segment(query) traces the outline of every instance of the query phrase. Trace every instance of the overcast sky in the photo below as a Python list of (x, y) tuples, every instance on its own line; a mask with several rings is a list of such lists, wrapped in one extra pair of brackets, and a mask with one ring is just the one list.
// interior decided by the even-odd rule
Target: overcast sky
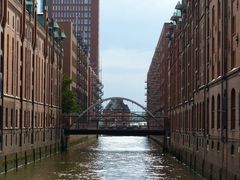
[(147, 77), (147, 73), (164, 22), (169, 22), (170, 18), (174, 11), (174, 8), (178, 0), (100, 0), (100, 56), (102, 67), (102, 78), (104, 86), (104, 97), (110, 97), (121, 96), (129, 98), (138, 102), (141, 104), (145, 105), (146, 96), (145, 83)]

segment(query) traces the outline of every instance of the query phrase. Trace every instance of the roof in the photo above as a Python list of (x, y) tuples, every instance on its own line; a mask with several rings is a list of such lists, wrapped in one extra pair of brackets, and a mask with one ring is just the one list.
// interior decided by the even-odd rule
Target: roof
[(104, 112), (110, 112), (108, 111), (113, 112), (126, 112), (130, 113), (130, 109), (129, 109), (128, 105), (126, 105), (123, 101), (123, 99), (112, 99), (107, 105), (104, 110)]

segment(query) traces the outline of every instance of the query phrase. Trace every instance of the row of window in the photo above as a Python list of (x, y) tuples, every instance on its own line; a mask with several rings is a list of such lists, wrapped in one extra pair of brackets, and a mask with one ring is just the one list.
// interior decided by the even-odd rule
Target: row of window
[[(18, 96), (21, 92), (21, 85), (18, 80), (22, 81), (22, 76), (19, 78), (19, 70), (22, 75), (23, 68), (20, 62), (19, 61), (19, 57), (21, 57), (21, 54), (19, 41), (12, 37), (12, 39), (8, 33), (7, 36), (7, 45), (6, 52), (7, 50), (6, 69), (6, 93)], [(30, 66), (29, 62), (31, 62), (31, 52), (26, 47), (25, 49), (26, 59), (25, 63), (25, 67), (29, 69), (30, 69), (29, 64)], [(24, 92), (27, 97), (28, 94), (28, 99), (30, 96), (29, 91), (29, 87), (26, 86), (29, 84), (25, 83), (25, 90)], [(26, 69), (25, 68), (25, 78), (28, 77), (29, 77), (30, 71), (28, 74)], [(38, 72), (40, 67), (40, 63), (36, 68), (36, 72)], [(40, 77), (40, 74), (38, 74), (34, 75), (38, 78)], [(35, 61), (39, 63), (41, 62), (39, 61)], [(28, 61), (27, 58), (30, 58)], [(38, 43), (38, 45), (40, 44), (42, 43)], [(12, 47), (11, 49), (9, 48)], [(16, 49), (15, 47), (16, 45)], [(11, 80), (10, 78), (11, 76)]]
[[(46, 115), (45, 124), (44, 121), (44, 114), (39, 112), (35, 112), (34, 116), (32, 118), (32, 111), (23, 111), (23, 118), (22, 127), (29, 128), (33, 128), (31, 127), (37, 128), (50, 127), (54, 127), (56, 118), (50, 114), (48, 115)], [(8, 128), (14, 128), (18, 129), (20, 126), (20, 110), (16, 110), (8, 108), (5, 108), (5, 127)], [(34, 119), (33, 123), (32, 120), (32, 119)]]
[(76, 4), (74, 3), (79, 4), (91, 4), (92, 0), (66, 0), (68, 1), (64, 0), (52, 0), (54, 4), (55, 3), (64, 4), (70, 4), (68, 3), (72, 4)]
[[(213, 129), (215, 128), (220, 129), (221, 127), (225, 129), (227, 125), (223, 122), (221, 122), (222, 106), (222, 102), (220, 94), (218, 94), (217, 98), (217, 102), (215, 102), (215, 98), (214, 96), (212, 97), (211, 112), (212, 116), (211, 121), (211, 128)], [(230, 129), (232, 130), (236, 129), (237, 119), (237, 101), (236, 101), (238, 97), (237, 97), (235, 89), (232, 89), (231, 91), (230, 106), (229, 111), (230, 109)], [(238, 105), (239, 111), (238, 109), (239, 115), (238, 113), (239, 119), (239, 129), (240, 127), (240, 94), (239, 97), (239, 101)], [(215, 121), (215, 115), (217, 112), (217, 121)], [(215, 103), (217, 103), (217, 107), (216, 108)]]
[(64, 11), (66, 12), (59, 11), (55, 11), (53, 12), (52, 13), (52, 17), (55, 18), (59, 17), (64, 18), (91, 18), (91, 13), (86, 12), (82, 13), (78, 12), (70, 12)]
[(74, 4), (70, 5), (59, 5), (55, 4), (54, 6), (53, 4), (52, 10), (55, 11), (70, 11), (68, 10), (73, 11), (91, 11), (91, 6), (86, 6), (88, 5), (82, 6)]
[(46, 137), (47, 136), (51, 136), (47, 139), (51, 139), (52, 140), (54, 135), (53, 133), (47, 134), (49, 133), (41, 132), (36, 132), (35, 131), (34, 136), (32, 136), (29, 134), (24, 133), (23, 136), (21, 134), (9, 135), (5, 135), (5, 140), (4, 138), (5, 143), (4, 141), (6, 147), (8, 146), (12, 146), (14, 145), (14, 141), (15, 141), (15, 145), (17, 145), (19, 144), (20, 147), (20, 139), (23, 138), (22, 141), (23, 139), (22, 143), (24, 144), (28, 144), (34, 142), (32, 141), (36, 142), (45, 141)]
[[(204, 149), (205, 145), (204, 140), (203, 138), (197, 138), (196, 141), (194, 139), (187, 135), (183, 135), (175, 134), (174, 132), (173, 139), (173, 140), (179, 144), (180, 142), (180, 138), (181, 136), (182, 145), (187, 145), (189, 147), (192, 145), (196, 145), (196, 150), (199, 150), (199, 147), (203, 147)], [(206, 143), (207, 149), (207, 151), (209, 151), (209, 147), (213, 150), (216, 148), (216, 149), (219, 153), (221, 148), (220, 149), (221, 144), (220, 141), (214, 142), (216, 141), (212, 140), (210, 145), (209, 145), (209, 141), (208, 139)], [(231, 154), (232, 155), (233, 155), (238, 151), (240, 150), (240, 149), (236, 149), (234, 145), (235, 144), (231, 144), (230, 150)]]
[[(80, 26), (81, 25), (86, 26), (91, 24), (91, 20), (89, 19), (75, 19), (74, 21), (73, 19), (74, 25), (77, 24)], [(89, 26), (87, 30), (90, 30), (90, 26)]]
[[(44, 99), (43, 90), (37, 91), (35, 90), (38, 88), (42, 89), (44, 84), (44, 75), (42, 74), (44, 71), (44, 61), (40, 57), (42, 53), (39, 52), (44, 50), (44, 42), (38, 37), (37, 43), (39, 51), (37, 51), (34, 60), (30, 48), (25, 47), (24, 55), (25, 54), (23, 63), (21, 58), (22, 56), (21, 46), (19, 42), (16, 38), (10, 36), (10, 34), (7, 34), (6, 45), (6, 60), (5, 69), (6, 67), (5, 80), (6, 85), (5, 88), (5, 93), (18, 96), (22, 93), (24, 98), (31, 99), (34, 92), (34, 96), (35, 100), (43, 102)], [(53, 65), (50, 69), (47, 62), (46, 67), (46, 85), (49, 80), (48, 76), (57, 77), (58, 75), (57, 71)], [(53, 96), (53, 102), (56, 106), (58, 104), (58, 100), (56, 92)], [(48, 104), (49, 96), (48, 91), (46, 94), (47, 102)], [(52, 91), (59, 89), (58, 86), (54, 86)], [(49, 45), (49, 53), (50, 51), (49, 57), (51, 57), (51, 50)], [(46, 86), (47, 90), (50, 87)]]
[[(209, 133), (209, 129), (226, 129), (226, 127), (229, 127), (229, 129), (234, 130), (238, 127), (239, 129), (240, 127), (240, 94), (238, 95), (236, 94), (236, 90), (232, 88), (231, 92), (231, 96), (228, 101), (229, 102), (228, 113), (228, 122), (223, 121), (222, 116), (223, 118), (223, 113), (224, 109), (222, 107), (222, 97), (218, 93), (217, 97), (213, 96), (212, 95), (211, 100), (210, 104), (208, 99), (207, 102), (207, 108), (204, 103), (200, 103), (196, 105), (194, 109), (185, 111), (184, 113), (180, 113), (180, 115), (175, 115), (172, 117), (173, 121), (173, 129), (178, 130), (192, 130), (194, 129), (200, 132), (200, 131), (207, 130), (207, 133)], [(204, 122), (204, 117), (206, 114), (206, 121), (207, 123)], [(209, 109), (209, 113), (205, 113), (206, 109), (208, 111)], [(239, 99), (238, 102), (238, 106), (237, 103), (237, 99)], [(209, 118), (210, 116), (211, 114), (211, 119)], [(238, 126), (237, 127), (237, 122), (238, 122)]]

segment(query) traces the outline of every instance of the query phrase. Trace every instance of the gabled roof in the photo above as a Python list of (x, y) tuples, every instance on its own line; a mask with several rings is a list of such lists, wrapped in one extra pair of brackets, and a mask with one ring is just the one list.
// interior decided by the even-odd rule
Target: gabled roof
[(130, 114), (130, 110), (128, 106), (129, 105), (124, 104), (123, 100), (121, 99), (112, 99), (107, 105), (104, 110), (104, 112), (129, 112)]

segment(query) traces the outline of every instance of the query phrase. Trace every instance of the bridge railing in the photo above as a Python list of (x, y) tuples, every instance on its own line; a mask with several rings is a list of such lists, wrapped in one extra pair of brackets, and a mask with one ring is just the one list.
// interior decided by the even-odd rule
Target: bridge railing
[(78, 123), (74, 123), (70, 128), (71, 129), (90, 129), (94, 130), (98, 129), (98, 122), (76, 122)]

